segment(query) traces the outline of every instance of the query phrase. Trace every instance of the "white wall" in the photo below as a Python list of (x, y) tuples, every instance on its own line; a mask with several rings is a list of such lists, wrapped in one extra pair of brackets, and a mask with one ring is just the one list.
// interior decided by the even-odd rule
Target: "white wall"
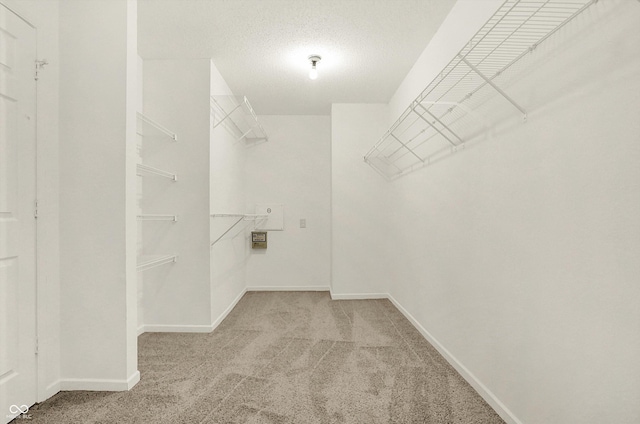
[[(210, 213), (245, 213), (245, 179), (246, 148), (244, 141), (236, 141), (233, 135), (223, 123), (211, 131), (210, 142)], [(246, 275), (246, 263), (249, 252), (243, 224), (242, 222), (210, 248), (211, 271), (211, 322), (217, 325), (244, 292)], [(210, 94), (215, 95), (232, 95), (231, 90), (213, 63), (211, 63), (210, 84)], [(210, 218), (211, 243), (220, 237), (238, 218), (224, 217)], [(211, 116), (211, 128), (214, 123)]]
[(91, 1), (93, 2), (61, 2), (59, 11), (60, 85), (60, 147), (60, 204), (61, 336), (61, 359), (62, 389), (87, 389), (120, 390), (130, 388), (138, 379), (137, 365), (135, 259), (135, 232), (132, 240), (127, 231), (135, 222), (135, 215), (127, 213), (135, 201), (135, 163), (128, 160), (129, 151), (135, 144), (135, 82), (136, 2)]
[[(458, 363), (494, 405), (503, 404), (502, 415), (512, 423), (628, 423), (640, 421), (640, 367), (636, 358), (640, 348), (640, 288), (638, 284), (640, 247), (640, 121), (636, 118), (640, 105), (640, 34), (637, 30), (640, 8), (637, 2), (615, 1), (596, 3), (568, 27), (537, 49), (528, 68), (508, 90), (530, 111), (526, 124), (518, 119), (497, 126), (448, 159), (391, 183), (396, 213), (390, 236), (397, 252), (392, 258), (398, 277), (388, 289), (395, 299)], [(448, 36), (470, 25), (468, 20), (449, 19), (426, 51), (437, 49), (455, 54), (461, 46), (447, 44)], [(427, 72), (421, 82), (413, 72), (394, 98), (405, 103), (411, 88), (416, 96), (431, 80)], [(460, 3), (455, 8), (471, 5)]]
[(58, 92), (59, 82), (58, 1), (43, 2), (38, 0), (2, 0), (2, 2), (21, 15), (37, 28), (38, 59), (46, 59), (50, 63), (40, 71), (37, 86), (38, 173), (37, 177), (39, 210), (39, 217), (37, 222), (38, 240), (38, 336), (39, 344), (38, 367), (38, 402), (47, 398), (59, 391), (60, 369), (60, 298), (59, 259), (59, 199)]
[(454, 5), (442, 24), (405, 78), (399, 86), (389, 102), (391, 124), (397, 120), (407, 107), (456, 55), (484, 24), (505, 0), (458, 0)]
[(391, 251), (395, 248), (389, 240), (391, 215), (395, 212), (387, 197), (389, 187), (362, 159), (366, 152), (387, 129), (388, 113), (388, 106), (380, 104), (332, 104), (332, 134), (331, 145), (332, 163), (332, 190), (331, 194), (332, 212), (332, 284), (331, 289), (333, 298), (346, 298), (387, 293), (394, 273)]
[[(269, 136), (269, 141), (247, 148), (247, 160), (245, 168), (247, 185), (246, 198), (246, 209), (253, 214), (256, 204), (269, 203), (284, 204), (284, 231), (268, 231), (268, 249), (251, 249), (250, 259), (247, 263), (247, 287), (254, 289), (329, 289), (330, 279), (330, 258), (331, 144), (330, 140), (331, 122), (328, 116), (260, 116), (259, 120)], [(306, 228), (300, 228), (300, 219), (306, 219)]]
[(144, 318), (146, 331), (210, 331), (211, 321), (209, 251), (209, 105), (210, 61), (206, 59), (187, 59), (183, 60), (144, 60), (144, 114), (178, 135), (178, 142), (155, 139), (145, 140), (143, 159), (145, 164), (178, 174), (178, 182), (152, 176), (143, 178), (143, 211), (148, 214), (178, 214), (178, 222), (151, 222), (143, 224), (144, 254), (179, 254), (177, 263), (160, 266), (144, 272)]

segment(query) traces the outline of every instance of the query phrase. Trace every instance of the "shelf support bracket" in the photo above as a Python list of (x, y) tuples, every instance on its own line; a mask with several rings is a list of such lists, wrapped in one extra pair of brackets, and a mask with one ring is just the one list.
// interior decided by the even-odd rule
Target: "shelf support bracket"
[(214, 241), (211, 244), (212, 247), (214, 245), (228, 233), (237, 225), (242, 221), (244, 220), (244, 215), (237, 219), (233, 225), (232, 225)]
[(523, 114), (523, 119), (526, 120), (527, 118), (527, 112), (517, 103), (491, 80), (487, 77), (481, 72), (473, 65), (466, 60), (462, 55), (458, 55), (462, 62), (463, 62), (472, 70), (479, 76), (488, 84), (492, 87), (508, 101), (517, 109)]
[(412, 109), (418, 116), (435, 130), (441, 135), (454, 147), (458, 146), (439, 129), (432, 123), (427, 120), (424, 116), (416, 111), (417, 106), (421, 107), (423, 111), (433, 118), (433, 119), (445, 128), (459, 140), (461, 145), (464, 141), (454, 132), (450, 129), (426, 108), (420, 103), (416, 103), (416, 106), (413, 106)]
[(414, 156), (422, 162), (424, 163), (424, 159), (423, 159), (418, 155), (410, 148), (397, 137), (392, 133), (389, 134), (405, 148)]
[(216, 104), (225, 115), (219, 120), (217, 124), (214, 124), (213, 128), (215, 128), (219, 125), (225, 120), (236, 110), (242, 106), (243, 105), (238, 105), (235, 107), (229, 112), (227, 113), (216, 101)]

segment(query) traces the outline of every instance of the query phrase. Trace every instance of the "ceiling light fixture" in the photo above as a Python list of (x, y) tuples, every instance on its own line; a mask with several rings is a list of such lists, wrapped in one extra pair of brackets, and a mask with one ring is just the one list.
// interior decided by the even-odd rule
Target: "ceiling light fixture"
[(318, 63), (321, 59), (322, 58), (318, 55), (312, 55), (308, 57), (308, 58), (311, 63), (311, 69), (309, 73), (309, 78), (313, 80), (317, 79), (318, 75), (317, 68), (316, 70), (317, 61)]

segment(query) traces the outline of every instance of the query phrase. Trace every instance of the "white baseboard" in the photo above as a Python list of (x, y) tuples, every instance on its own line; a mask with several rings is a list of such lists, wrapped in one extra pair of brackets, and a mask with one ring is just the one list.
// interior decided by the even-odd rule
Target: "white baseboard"
[(394, 305), (412, 324), (423, 336), (431, 344), (432, 344), (451, 366), (453, 366), (456, 370), (500, 416), (504, 420), (510, 424), (523, 424), (491, 391), (434, 337), (400, 304), (390, 295), (386, 296)]
[(157, 324), (146, 324), (138, 328), (138, 333), (139, 335), (146, 332), (174, 332), (197, 333), (209, 333), (219, 326), (219, 325), (233, 309), (248, 290), (244, 289), (239, 294), (221, 314), (216, 319), (212, 324), (206, 325), (179, 325)]
[(330, 291), (329, 286), (248, 286), (246, 291)]
[(355, 300), (378, 299), (385, 299), (389, 298), (389, 295), (385, 293), (342, 293), (340, 294), (331, 292), (331, 296), (332, 300)]
[(61, 390), (61, 383), (59, 379), (48, 386), (44, 389), (43, 393), (40, 394), (40, 399), (39, 397), (38, 402), (42, 402), (51, 397), (57, 393)]
[(231, 303), (218, 317), (212, 324), (212, 329), (211, 331), (219, 326), (220, 324), (227, 316), (233, 309), (241, 299), (247, 291), (247, 289), (243, 289), (239, 294)]
[(157, 324), (144, 324), (144, 332), (173, 332), (196, 333), (208, 333), (213, 331), (213, 325), (179, 325)]
[(137, 370), (129, 379), (125, 380), (99, 379), (61, 379), (59, 383), (59, 389), (62, 391), (72, 391), (76, 390), (93, 391), (127, 391), (134, 387), (140, 380), (140, 374)]

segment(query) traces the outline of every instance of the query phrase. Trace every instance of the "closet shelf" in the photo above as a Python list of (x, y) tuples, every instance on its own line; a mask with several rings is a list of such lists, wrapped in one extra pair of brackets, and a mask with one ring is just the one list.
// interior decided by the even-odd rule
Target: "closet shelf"
[(140, 272), (145, 271), (152, 268), (166, 264), (171, 263), (177, 262), (178, 255), (145, 255), (138, 257), (137, 264), (137, 271)]
[(466, 140), (483, 127), (483, 123), (473, 111), (495, 97), (504, 99), (526, 119), (526, 110), (499, 85), (503, 80), (506, 71), (545, 40), (597, 0), (506, 0), (488, 21), (407, 108), (385, 134), (364, 156), (365, 162), (390, 181), (422, 167), (464, 146)]
[(149, 136), (159, 136), (166, 137), (170, 139), (175, 142), (177, 141), (177, 135), (158, 123), (141, 113), (137, 112), (138, 125), (137, 126), (137, 134), (144, 137)]
[(235, 218), (230, 226), (215, 240), (210, 244), (213, 246), (241, 222), (246, 221), (256, 221), (268, 218), (268, 214), (250, 214), (228, 213), (221, 213), (217, 214), (211, 214), (210, 216), (213, 218)]
[(166, 221), (177, 222), (178, 218), (178, 216), (176, 215), (160, 214), (141, 214), (136, 217), (140, 221)]
[(150, 174), (170, 179), (173, 181), (177, 181), (177, 174), (166, 171), (146, 165), (138, 163), (137, 166), (137, 174), (141, 176), (146, 174)]
[(265, 130), (259, 122), (255, 113), (248, 100), (245, 96), (223, 95), (212, 95), (210, 103), (211, 112), (213, 119), (213, 128), (217, 128), (220, 124), (225, 123), (228, 130), (236, 137), (236, 141), (243, 138), (249, 141), (268, 141), (268, 137)]
[(241, 217), (245, 220), (253, 220), (260, 219), (268, 217), (268, 215), (266, 214), (249, 214), (229, 213), (221, 213), (217, 214), (211, 214), (211, 217)]

